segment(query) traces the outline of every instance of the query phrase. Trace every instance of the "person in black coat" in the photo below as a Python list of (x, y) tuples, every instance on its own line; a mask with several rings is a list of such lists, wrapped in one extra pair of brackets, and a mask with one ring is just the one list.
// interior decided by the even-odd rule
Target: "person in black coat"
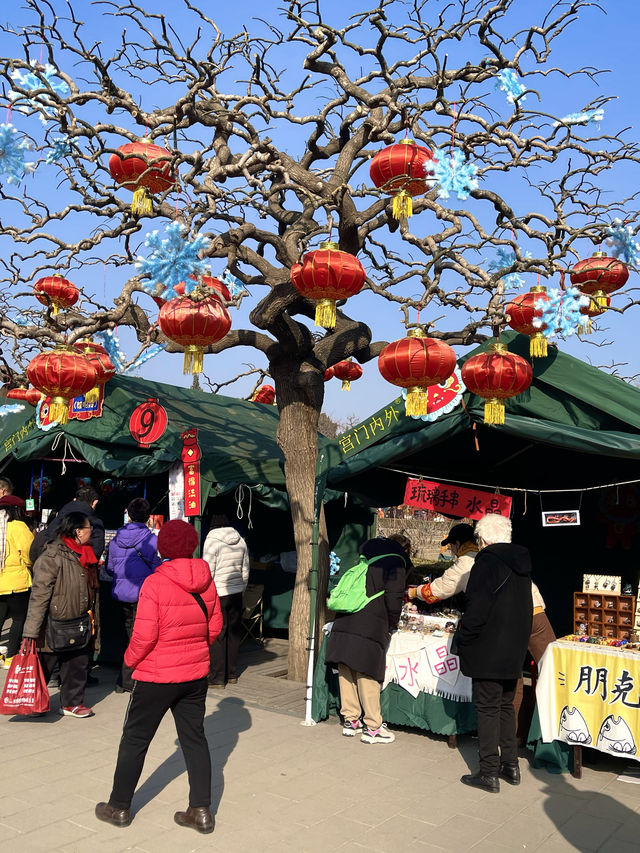
[(327, 645), (326, 663), (338, 666), (342, 716), (344, 721), (342, 735), (353, 736), (361, 732), (361, 741), (367, 743), (391, 743), (396, 737), (383, 725), (380, 707), (380, 692), (385, 673), (386, 654), (391, 633), (397, 626), (402, 608), (407, 573), (411, 567), (410, 553), (411, 543), (407, 537), (398, 534), (397, 538), (377, 538), (369, 540), (360, 548), (360, 553), (369, 560), (380, 557), (367, 567), (366, 596), (371, 596), (384, 590), (384, 594), (371, 601), (361, 610), (355, 613), (336, 614)]
[(30, 550), (30, 558), (33, 564), (40, 555), (48, 543), (54, 541), (63, 518), (71, 512), (81, 512), (87, 516), (92, 526), (90, 542), (89, 543), (99, 561), (104, 550), (105, 536), (104, 523), (94, 511), (99, 499), (99, 495), (96, 489), (90, 486), (83, 486), (77, 490), (74, 500), (68, 502), (62, 506), (46, 528), (36, 534)]
[(466, 591), (466, 609), (454, 639), (455, 653), (459, 655), (462, 674), (472, 678), (473, 698), (477, 709), (478, 727), (479, 773), (462, 777), (462, 783), (499, 793), (499, 777), (516, 786), (520, 781), (517, 751), (515, 708), (513, 703), (517, 680), (521, 673), (531, 631), (533, 612), (531, 585), (531, 561), (529, 552), (525, 547), (511, 543), (511, 522), (505, 516), (485, 515), (476, 525), (475, 534), (480, 549), (471, 571)]

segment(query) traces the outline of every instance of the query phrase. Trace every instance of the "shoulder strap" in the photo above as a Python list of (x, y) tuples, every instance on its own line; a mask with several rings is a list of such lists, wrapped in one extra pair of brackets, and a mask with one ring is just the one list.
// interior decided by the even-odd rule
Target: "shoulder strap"
[(139, 557), (146, 566), (152, 571), (153, 571), (153, 567), (148, 561), (142, 554), (138, 548), (134, 546), (134, 549)]
[(209, 617), (205, 602), (199, 593), (192, 592), (191, 594), (198, 604), (202, 611), (208, 624)]

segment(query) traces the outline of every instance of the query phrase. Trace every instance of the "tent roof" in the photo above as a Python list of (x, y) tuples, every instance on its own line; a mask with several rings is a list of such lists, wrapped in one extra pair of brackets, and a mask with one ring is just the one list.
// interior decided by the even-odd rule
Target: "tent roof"
[[(444, 481), (535, 491), (577, 489), (640, 478), (640, 390), (551, 346), (547, 358), (533, 359), (533, 383), (528, 391), (505, 402), (507, 417), (503, 427), (483, 424), (483, 400), (466, 391), (461, 405), (431, 423), (405, 417), (403, 399), (398, 398), (333, 442), (328, 457), (328, 486), (356, 492), (374, 504), (385, 506), (402, 502), (407, 473)], [(508, 332), (501, 337), (511, 351), (528, 358), (529, 338)], [(488, 349), (490, 340), (458, 361), (461, 365), (471, 356)]]
[[(126, 376), (116, 376), (107, 384), (102, 416), (85, 421), (71, 420), (66, 426), (44, 431), (35, 428), (35, 419), (31, 407), (27, 405), (25, 411), (7, 416), (0, 423), (0, 449), (5, 457), (11, 453), (18, 460), (70, 455), (62, 435), (75, 455), (80, 456), (99, 471), (116, 476), (132, 477), (156, 474), (165, 471), (180, 457), (182, 432), (189, 428), (197, 428), (202, 457), (201, 477), (218, 484), (222, 492), (240, 483), (258, 483), (284, 487), (283, 457), (275, 439), (279, 418), (276, 407)], [(129, 420), (132, 410), (150, 397), (157, 398), (168, 414), (167, 431), (148, 449), (141, 449), (129, 433)]]

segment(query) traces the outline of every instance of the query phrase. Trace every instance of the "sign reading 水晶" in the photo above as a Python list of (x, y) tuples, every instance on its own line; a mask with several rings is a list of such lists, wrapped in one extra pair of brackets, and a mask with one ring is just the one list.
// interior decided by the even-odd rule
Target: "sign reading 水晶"
[(426, 510), (441, 511), (454, 516), (465, 518), (478, 519), (489, 513), (499, 514), (509, 517), (511, 509), (512, 498), (506, 496), (480, 490), (449, 485), (427, 480), (409, 478), (405, 489), (404, 504)]

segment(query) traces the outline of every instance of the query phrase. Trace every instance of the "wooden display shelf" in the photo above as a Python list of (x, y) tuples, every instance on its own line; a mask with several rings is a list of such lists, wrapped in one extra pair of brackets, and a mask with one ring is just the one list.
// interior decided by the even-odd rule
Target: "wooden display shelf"
[(615, 595), (604, 592), (575, 592), (573, 609), (574, 631), (577, 635), (580, 624), (587, 624), (587, 636), (597, 636), (615, 639), (629, 639), (633, 628), (636, 598), (632, 595)]

